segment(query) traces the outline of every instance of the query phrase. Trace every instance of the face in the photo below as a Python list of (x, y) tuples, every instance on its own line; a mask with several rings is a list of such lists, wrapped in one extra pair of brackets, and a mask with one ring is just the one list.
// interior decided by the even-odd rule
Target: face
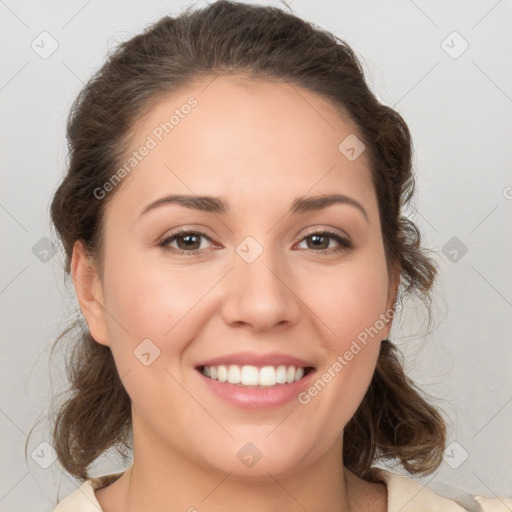
[[(158, 101), (135, 127), (125, 169), (105, 213), (102, 260), (86, 286), (103, 307), (86, 306), (82, 308), (94, 339), (111, 347), (120, 376), (131, 399), (136, 461), (137, 450), (178, 457), (200, 466), (254, 479), (267, 473), (283, 475), (323, 459), (341, 457), (343, 428), (356, 411), (370, 382), (375, 366), (381, 341), (390, 332), (389, 313), (396, 291), (387, 271), (377, 203), (366, 152), (354, 159), (352, 152), (339, 150), (340, 142), (358, 135), (357, 127), (337, 113), (327, 100), (299, 87), (232, 76), (206, 79)], [(73, 266), (77, 283), (85, 265), (76, 252)]]

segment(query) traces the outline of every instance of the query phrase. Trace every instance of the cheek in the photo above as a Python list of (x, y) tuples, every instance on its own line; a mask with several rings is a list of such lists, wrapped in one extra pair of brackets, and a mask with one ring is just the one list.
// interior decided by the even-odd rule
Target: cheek
[(319, 320), (323, 323), (330, 348), (339, 351), (348, 349), (353, 340), (381, 342), (384, 324), (380, 316), (386, 312), (387, 306), (388, 283), (385, 263), (380, 260), (374, 259), (366, 261), (362, 260), (353, 265), (341, 266), (334, 272), (330, 271), (315, 274), (314, 284), (307, 293), (312, 308)]
[(211, 286), (213, 276), (206, 266), (193, 271), (185, 267), (172, 267), (163, 263), (151, 263), (134, 254), (131, 258), (127, 256), (120, 262), (105, 268), (105, 275), (109, 277), (104, 281), (105, 297), (105, 306), (110, 314), (107, 319), (112, 347), (116, 352), (134, 350), (144, 339), (150, 339), (161, 351), (171, 355), (180, 351), (201, 325), (204, 316), (200, 314), (201, 308), (197, 307)]
[(174, 318), (178, 316), (180, 303), (175, 294), (171, 292), (171, 284), (156, 278), (149, 269), (140, 268), (136, 271), (126, 265), (119, 265), (115, 271), (111, 270), (105, 283), (105, 288), (108, 292), (105, 296), (105, 306), (112, 315), (109, 322), (109, 331), (112, 336), (111, 344), (125, 343), (128, 337), (135, 343), (145, 338), (160, 339), (163, 335), (172, 325)]
[[(387, 326), (382, 319), (387, 310), (388, 278), (384, 256), (377, 248), (373, 251), (366, 251), (366, 256), (355, 258), (340, 266), (333, 273), (332, 268), (315, 274), (314, 284), (306, 294), (310, 297), (309, 302), (324, 336), (322, 340), (326, 355), (325, 364), (318, 373), (318, 379), (304, 398), (304, 402), (311, 401), (311, 406), (320, 410), (331, 411), (330, 421), (334, 432), (339, 425), (345, 425), (356, 411), (371, 380), (377, 360), (381, 341), (386, 335)], [(314, 397), (322, 395), (320, 401)]]
[(145, 339), (160, 339), (169, 328), (179, 313), (180, 302), (174, 290), (176, 286), (159, 265), (147, 258), (148, 248), (142, 246), (136, 237), (131, 235), (130, 226), (124, 224), (124, 217), (130, 213), (121, 211), (106, 226), (105, 238), (109, 240), (105, 247), (103, 281), (104, 296), (108, 327), (113, 349), (118, 345), (138, 344)]
[(189, 340), (194, 335), (191, 331), (193, 307), (204, 293), (205, 284), (196, 283), (198, 277), (192, 273), (181, 273), (143, 262), (135, 255), (130, 257), (126, 254), (124, 260), (114, 263), (105, 259), (105, 305), (110, 345), (120, 377), (133, 405), (146, 411), (145, 415), (149, 416), (162, 406), (162, 402), (177, 404), (183, 399), (183, 407), (186, 408), (186, 396), (182, 397), (170, 377), (165, 371), (175, 374), (174, 362), (178, 361)]

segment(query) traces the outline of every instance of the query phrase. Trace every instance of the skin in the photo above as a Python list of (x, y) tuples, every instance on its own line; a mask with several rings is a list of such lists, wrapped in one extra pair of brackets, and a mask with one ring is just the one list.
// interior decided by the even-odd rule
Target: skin
[[(321, 376), (366, 328), (370, 327), (395, 303), (397, 282), (387, 271), (377, 203), (366, 152), (350, 162), (337, 147), (350, 134), (360, 133), (347, 116), (342, 117), (326, 99), (302, 88), (284, 83), (251, 80), (234, 75), (203, 79), (158, 101), (135, 126), (131, 148), (138, 149), (155, 128), (193, 95), (199, 104), (146, 156), (115, 190), (106, 210), (101, 258), (88, 259), (80, 242), (75, 243), (72, 272), (80, 305), (94, 340), (111, 348), (120, 376), (132, 402), (134, 463), (116, 483), (95, 492), (104, 512), (131, 511), (232, 511), (261, 512), (306, 510), (381, 511), (388, 509), (385, 484), (364, 482), (342, 467), (343, 429), (359, 405), (370, 382), (375, 367), (381, 340), (389, 335), (390, 322), (305, 406), (294, 400), (274, 410), (243, 411), (206, 392), (194, 365), (203, 360), (244, 350), (256, 353), (283, 352), (311, 361)], [(221, 197), (229, 205), (229, 213), (202, 212), (171, 203), (140, 214), (150, 203), (169, 194), (191, 194)], [(319, 211), (287, 213), (294, 198), (335, 193), (348, 195), (364, 206), (368, 219), (354, 206), (337, 203)], [(187, 248), (182, 239), (171, 242), (166, 250), (158, 243), (180, 228), (206, 233), (196, 255), (177, 254)], [(249, 235), (261, 245), (263, 253), (250, 265), (237, 254), (236, 247)], [(133, 353), (142, 340), (150, 338), (161, 354), (147, 367)], [(324, 254), (311, 241), (310, 235), (328, 229), (352, 241), (353, 247), (345, 249), (333, 238), (322, 239)], [(252, 468), (245, 467), (236, 456), (247, 441), (253, 443), (263, 456)]]

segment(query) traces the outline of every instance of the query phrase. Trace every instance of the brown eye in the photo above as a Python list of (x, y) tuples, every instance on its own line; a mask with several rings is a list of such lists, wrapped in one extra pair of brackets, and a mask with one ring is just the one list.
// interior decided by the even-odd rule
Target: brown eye
[(180, 235), (174, 238), (176, 239), (178, 248), (184, 250), (196, 250), (200, 248), (201, 242), (201, 235), (195, 234), (188, 234), (186, 235)]
[(167, 250), (181, 254), (185, 253), (190, 255), (199, 254), (201, 250), (205, 248), (201, 240), (205, 239), (211, 242), (210, 238), (203, 233), (190, 231), (180, 231), (164, 238), (158, 245), (166, 250)]
[[(300, 243), (306, 242), (306, 249), (323, 254), (335, 253), (341, 251), (346, 250), (352, 247), (351, 242), (335, 233), (324, 231), (322, 232), (313, 233), (303, 238)], [(336, 243), (339, 246), (336, 248)]]
[(310, 243), (308, 248), (315, 249), (324, 249), (324, 250), (329, 248), (330, 240), (331, 237), (321, 234), (316, 234), (306, 237), (306, 240), (308, 240), (312, 243)]

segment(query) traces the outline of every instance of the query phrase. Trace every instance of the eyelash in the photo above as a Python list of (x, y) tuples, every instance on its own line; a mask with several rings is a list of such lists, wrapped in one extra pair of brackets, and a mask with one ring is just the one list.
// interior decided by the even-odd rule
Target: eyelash
[[(197, 235), (205, 238), (211, 242), (210, 237), (204, 233), (197, 231), (192, 231), (182, 230), (166, 237), (159, 242), (158, 246), (167, 251), (180, 255), (185, 255), (189, 256), (200, 255), (202, 250), (185, 251), (178, 249), (169, 247), (169, 244), (179, 238), (188, 235)], [(316, 254), (330, 255), (351, 249), (353, 247), (351, 242), (338, 234), (327, 230), (320, 231), (315, 231), (304, 236), (299, 243), (310, 237), (315, 235), (326, 236), (333, 239), (340, 244), (341, 247), (334, 249), (320, 250), (306, 249)]]

